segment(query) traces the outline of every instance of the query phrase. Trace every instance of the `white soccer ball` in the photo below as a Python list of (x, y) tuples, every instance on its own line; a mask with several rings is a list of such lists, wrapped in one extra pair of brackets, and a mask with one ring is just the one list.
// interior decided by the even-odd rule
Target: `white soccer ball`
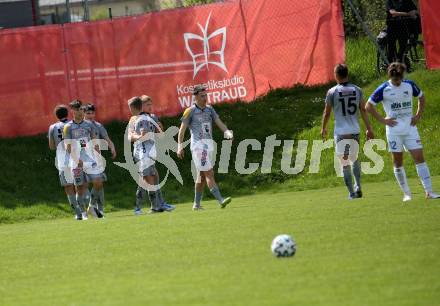
[(282, 234), (275, 237), (272, 242), (271, 246), (271, 250), (273, 254), (277, 257), (290, 257), (294, 255), (296, 251), (296, 244), (292, 237), (286, 234)]

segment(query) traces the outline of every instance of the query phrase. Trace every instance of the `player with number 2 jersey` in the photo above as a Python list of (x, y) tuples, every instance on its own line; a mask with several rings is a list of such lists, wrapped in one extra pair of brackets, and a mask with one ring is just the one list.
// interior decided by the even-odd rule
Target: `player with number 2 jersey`
[[(427, 199), (440, 198), (440, 195), (433, 193), (430, 172), (424, 158), (422, 145), (419, 133), (416, 125), (420, 120), (425, 107), (425, 98), (423, 93), (413, 81), (404, 79), (406, 68), (404, 64), (396, 62), (389, 65), (388, 70), (389, 80), (380, 85), (373, 93), (369, 99), (366, 108), (378, 121), (386, 126), (386, 134), (389, 150), (393, 154), (394, 172), (396, 179), (404, 194), (403, 201), (410, 201), (412, 197), (407, 181), (405, 170), (403, 166), (403, 150), (409, 151), (416, 165), (416, 169), (419, 177), (425, 190), (425, 195)], [(376, 111), (375, 106), (381, 102), (386, 114), (385, 118)], [(413, 97), (418, 97), (418, 108), (416, 113), (413, 117)]]

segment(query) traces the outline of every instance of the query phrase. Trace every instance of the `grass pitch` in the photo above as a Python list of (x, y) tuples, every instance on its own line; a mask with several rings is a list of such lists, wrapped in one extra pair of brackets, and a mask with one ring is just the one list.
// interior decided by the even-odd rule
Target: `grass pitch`
[[(419, 181), (412, 179), (410, 183), (414, 194), (414, 200), (408, 204), (401, 203), (401, 193), (394, 181), (383, 183), (369, 183), (364, 186), (365, 199), (347, 201), (345, 187), (273, 194), (268, 193), (234, 199), (233, 203), (224, 210), (218, 209), (213, 201), (204, 202), (206, 211), (192, 212), (190, 204), (179, 204), (175, 212), (134, 217), (131, 210), (112, 213), (104, 220), (75, 221), (71, 218), (4, 225), (0, 225), (0, 305), (278, 305), (437, 305), (440, 300), (440, 237), (440, 200), (425, 201)], [(271, 240), (280, 233), (292, 234), (298, 244), (297, 254), (292, 258), (282, 259), (274, 258), (270, 251)], [(434, 186), (440, 191), (440, 177), (435, 177)]]
[[(334, 82), (325, 85), (309, 88), (299, 86), (287, 89), (278, 89), (270, 92), (253, 103), (238, 103), (215, 105), (216, 111), (234, 133), (234, 141), (228, 173), (215, 175), (223, 193), (235, 196), (246, 196), (263, 191), (296, 191), (341, 185), (341, 180), (335, 176), (333, 164), (333, 149), (324, 151), (322, 156), (319, 175), (307, 173), (311, 156), (311, 143), (315, 140), (321, 140), (320, 127), (325, 94)], [(66, 197), (59, 185), (58, 172), (54, 166), (54, 152), (48, 152), (46, 134), (12, 139), (0, 139), (0, 162), (2, 166), (0, 178), (0, 223), (13, 223), (37, 219), (43, 220), (62, 218), (70, 215)], [(298, 140), (306, 140), (310, 143), (306, 161), (306, 170), (296, 175), (289, 175), (281, 171), (282, 146), (276, 147), (271, 173), (263, 173), (259, 170), (249, 175), (239, 175), (234, 168), (237, 145), (243, 139), (256, 139), (262, 143), (271, 134), (276, 134), (278, 140), (295, 140), (292, 161), (296, 156)], [(424, 153), (432, 175), (440, 175), (440, 164), (438, 160), (438, 145), (440, 141), (440, 71), (426, 71), (419, 62), (415, 72), (407, 75), (421, 87), (427, 98), (426, 110), (418, 127), (424, 148)], [(363, 88), (365, 97), (369, 96), (387, 77), (375, 75), (375, 60), (376, 54), (373, 44), (366, 38), (348, 38), (346, 42), (346, 51), (351, 80)], [(136, 185), (127, 172), (113, 164), (107, 152), (102, 152), (107, 159), (106, 172), (109, 180), (105, 185), (106, 211), (124, 210), (133, 207)], [(172, 203), (182, 203), (190, 201), (193, 195), (193, 181), (190, 169), (191, 155), (188, 150), (185, 159), (177, 163), (184, 181), (183, 187), (174, 179), (169, 179), (163, 189), (165, 198)], [(124, 162), (122, 149), (126, 122), (113, 122), (105, 125), (118, 150), (117, 162)], [(394, 180), (389, 152), (378, 151), (385, 161), (386, 170), (376, 176), (365, 176), (365, 181), (374, 182)], [(261, 163), (263, 156), (263, 150), (258, 151), (248, 150), (247, 162)], [(385, 139), (385, 127), (372, 120), (376, 138)], [(162, 118), (165, 127), (181, 125), (179, 117)], [(223, 139), (223, 134), (216, 128), (213, 136), (219, 144)], [(414, 167), (406, 167), (408, 177), (418, 177)], [(159, 172), (162, 176), (167, 172), (161, 164), (157, 164)], [(361, 143), (364, 143), (364, 127), (362, 127)], [(360, 157), (362, 161), (369, 161), (361, 152)], [(205, 192), (205, 198), (210, 198), (210, 192)], [(171, 155), (177, 161), (176, 154)], [(333, 121), (328, 125), (333, 128)], [(330, 127), (329, 136), (333, 132)]]

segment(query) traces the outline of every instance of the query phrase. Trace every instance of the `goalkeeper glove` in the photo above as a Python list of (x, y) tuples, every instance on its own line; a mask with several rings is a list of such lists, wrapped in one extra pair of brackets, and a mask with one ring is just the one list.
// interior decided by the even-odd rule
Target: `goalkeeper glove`
[(224, 133), (224, 138), (229, 139), (233, 139), (233, 131), (231, 130), (226, 130)]

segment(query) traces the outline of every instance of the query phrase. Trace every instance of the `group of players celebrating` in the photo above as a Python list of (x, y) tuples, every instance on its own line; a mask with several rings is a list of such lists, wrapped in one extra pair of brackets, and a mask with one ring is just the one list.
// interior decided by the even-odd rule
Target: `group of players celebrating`
[[(409, 151), (416, 165), (417, 172), (425, 191), (425, 199), (438, 199), (440, 195), (433, 192), (430, 172), (424, 158), (421, 139), (416, 125), (421, 119), (425, 106), (426, 101), (423, 93), (413, 81), (404, 79), (406, 68), (404, 64), (398, 62), (390, 63), (387, 71), (389, 79), (377, 88), (365, 103), (361, 89), (348, 81), (348, 67), (342, 63), (335, 66), (334, 73), (337, 85), (329, 90), (326, 97), (321, 132), (323, 138), (327, 137), (327, 127), (332, 109), (334, 113), (334, 120), (335, 124), (334, 135), (336, 146), (336, 153), (341, 161), (344, 180), (349, 193), (349, 199), (362, 198), (361, 179), (361, 170), (360, 163), (357, 158), (357, 149), (359, 142), (360, 129), (359, 124), (359, 112), (366, 126), (366, 139), (371, 139), (375, 137), (368, 118), (367, 111), (379, 122), (386, 126), (386, 135), (389, 151), (392, 155), (396, 180), (403, 192), (403, 202), (411, 201), (412, 197), (403, 165), (403, 151)], [(386, 117), (377, 112), (375, 107), (382, 102)], [(418, 98), (418, 107), (415, 115), (413, 115), (413, 97)], [(355, 180), (355, 186), (353, 186), (352, 172)], [(355, 145), (350, 145), (350, 141), (356, 142)]]
[[(386, 135), (388, 146), (393, 158), (395, 177), (404, 194), (403, 201), (411, 201), (411, 194), (403, 165), (403, 150), (409, 151), (416, 165), (417, 172), (424, 188), (427, 199), (440, 198), (440, 195), (433, 192), (429, 169), (424, 159), (422, 145), (416, 124), (420, 121), (425, 107), (425, 97), (417, 85), (412, 81), (404, 79), (406, 65), (396, 62), (389, 65), (388, 72), (389, 79), (378, 87), (365, 103), (361, 89), (348, 81), (348, 67), (344, 64), (336, 65), (334, 72), (337, 84), (328, 91), (325, 102), (321, 133), (324, 139), (327, 135), (327, 127), (332, 110), (335, 118), (334, 138), (336, 145), (336, 153), (341, 161), (343, 176), (351, 199), (362, 198), (361, 177), (361, 167), (354, 147), (358, 148), (360, 131), (359, 114), (365, 124), (367, 139), (373, 139), (374, 135), (367, 112), (386, 127)], [(100, 145), (92, 140), (102, 140), (108, 145), (113, 159), (116, 158), (116, 150), (103, 125), (95, 121), (95, 106), (91, 104), (83, 105), (81, 101), (73, 100), (69, 106), (74, 119), (68, 121), (68, 107), (60, 104), (54, 109), (58, 121), (50, 126), (48, 136), (50, 149), (57, 150), (56, 158), (60, 182), (64, 188), (69, 202), (77, 220), (85, 220), (91, 215), (97, 218), (104, 218), (104, 190), (103, 185), (107, 178), (102, 165), (99, 160)], [(174, 210), (175, 206), (165, 202), (159, 186), (160, 179), (155, 164), (155, 155), (156, 151), (155, 134), (163, 132), (163, 127), (158, 117), (151, 113), (153, 106), (151, 97), (144, 95), (128, 99), (128, 107), (132, 116), (129, 121), (128, 130), (128, 139), (133, 145), (133, 158), (138, 168), (139, 179), (135, 197), (134, 215), (141, 215), (144, 200), (149, 199), (151, 214)], [(182, 116), (178, 139), (177, 157), (184, 158), (184, 141), (185, 131), (189, 128), (191, 135), (191, 153), (197, 172), (193, 210), (203, 210), (201, 203), (203, 191), (206, 184), (217, 201), (220, 208), (225, 208), (231, 201), (230, 197), (223, 198), (215, 181), (211, 154), (213, 150), (212, 127), (214, 122), (224, 134), (225, 139), (233, 139), (233, 134), (221, 120), (212, 106), (207, 104), (206, 88), (202, 86), (194, 86), (195, 104), (185, 110)], [(381, 116), (374, 107), (379, 103), (383, 105), (387, 117)], [(413, 116), (412, 97), (418, 97), (417, 113)]]
[[(80, 100), (75, 100), (68, 104), (74, 119), (68, 120), (69, 111), (66, 105), (57, 105), (54, 111), (58, 121), (50, 126), (48, 134), (49, 148), (56, 151), (56, 165), (59, 172), (60, 183), (64, 188), (70, 205), (74, 211), (76, 220), (86, 220), (91, 216), (98, 218), (104, 218), (104, 190), (103, 185), (107, 178), (104, 171), (105, 163), (99, 162), (101, 157), (100, 152), (101, 145), (97, 140), (104, 141), (108, 146), (114, 160), (116, 156), (115, 147), (103, 125), (95, 121), (95, 106), (91, 104), (83, 105)], [(138, 167), (139, 180), (135, 196), (134, 215), (141, 215), (144, 200), (149, 199), (150, 205), (149, 213), (157, 213), (174, 210), (175, 206), (167, 203), (164, 199), (159, 186), (160, 179), (159, 174), (155, 166), (155, 155), (156, 151), (155, 134), (163, 132), (163, 126), (158, 117), (152, 114), (153, 103), (150, 97), (143, 95), (128, 100), (128, 107), (132, 116), (129, 121), (128, 128), (128, 139), (133, 145), (133, 159)], [(190, 128), (192, 157), (197, 170), (193, 210), (202, 210), (201, 201), (204, 188), (206, 184), (218, 202), (220, 208), (225, 208), (231, 201), (230, 197), (223, 198), (215, 181), (210, 153), (213, 145), (212, 134), (213, 121), (224, 133), (225, 138), (232, 139), (233, 134), (220, 119), (214, 109), (207, 102), (206, 88), (195, 85), (193, 93), (196, 103), (184, 111), (178, 138), (178, 157), (183, 159), (184, 153), (183, 139), (186, 129)], [(91, 183), (92, 189), (88, 191)]]
[[(92, 139), (102, 139), (106, 141), (112, 153), (112, 158), (116, 158), (116, 151), (113, 143), (109, 137), (105, 128), (99, 123), (94, 120), (95, 114), (95, 106), (92, 104), (83, 105), (80, 100), (74, 100), (69, 105), (73, 115), (73, 119), (69, 122), (68, 117), (69, 112), (67, 106), (63, 105), (57, 105), (54, 112), (59, 121), (51, 125), (48, 132), (49, 148), (56, 151), (56, 164), (59, 171), (59, 177), (60, 183), (64, 188), (70, 205), (75, 212), (75, 218), (78, 220), (86, 220), (88, 217), (88, 213), (98, 218), (104, 217), (104, 193), (103, 184), (107, 179), (104, 171), (101, 167), (97, 167), (97, 163), (94, 154), (90, 154), (86, 149)], [(85, 205), (87, 200), (89, 204), (86, 212)], [(93, 185), (92, 190), (89, 192), (89, 184)], [(77, 153), (76, 159), (69, 158)], [(94, 149), (99, 152), (98, 144)]]

